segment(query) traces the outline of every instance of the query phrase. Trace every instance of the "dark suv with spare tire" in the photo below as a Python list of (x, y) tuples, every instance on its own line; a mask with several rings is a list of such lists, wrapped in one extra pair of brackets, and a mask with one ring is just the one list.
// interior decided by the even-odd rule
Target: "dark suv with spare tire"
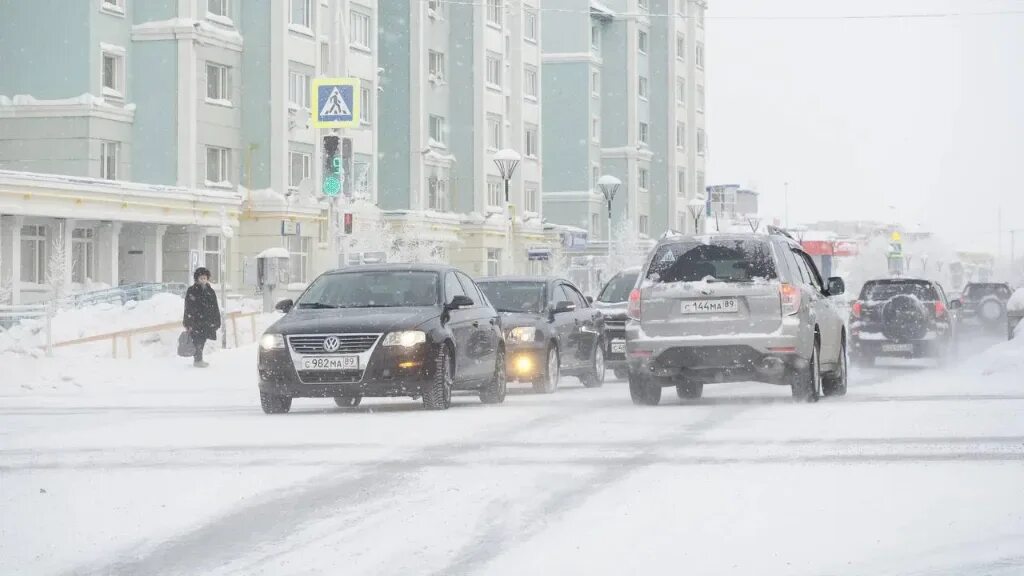
[(850, 322), (850, 355), (853, 362), (860, 365), (872, 365), (877, 357), (913, 358), (936, 358), (941, 364), (955, 356), (958, 302), (950, 303), (941, 285), (935, 282), (919, 279), (896, 278), (869, 281), (864, 286), (858, 299), (852, 303)]

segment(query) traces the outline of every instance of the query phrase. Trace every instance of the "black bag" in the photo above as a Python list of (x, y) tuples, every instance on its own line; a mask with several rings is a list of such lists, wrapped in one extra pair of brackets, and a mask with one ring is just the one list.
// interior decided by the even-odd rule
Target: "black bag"
[(183, 331), (178, 338), (178, 348), (177, 352), (180, 357), (193, 357), (195, 354), (195, 345), (188, 331)]

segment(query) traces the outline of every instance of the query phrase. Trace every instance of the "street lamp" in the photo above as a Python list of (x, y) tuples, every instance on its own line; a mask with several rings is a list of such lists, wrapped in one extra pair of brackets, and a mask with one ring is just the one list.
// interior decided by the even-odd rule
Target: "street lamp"
[(689, 201), (687, 205), (688, 211), (694, 222), (694, 234), (699, 234), (699, 222), (706, 209), (706, 201), (698, 197), (696, 197)]
[[(504, 193), (508, 227), (506, 238), (506, 254), (505, 258), (514, 264), (514, 259), (511, 254), (512, 250), (512, 212), (509, 195), (509, 190), (510, 182), (517, 167), (522, 159), (520, 154), (514, 150), (508, 149), (502, 149), (494, 154), (493, 160), (504, 182)], [(507, 273), (512, 272), (510, 267)]]
[(611, 246), (612, 236), (612, 203), (616, 194), (622, 183), (619, 179), (611, 175), (605, 174), (600, 177), (597, 182), (598, 187), (606, 200), (607, 210), (607, 220), (608, 224), (607, 233), (607, 243), (608, 265), (611, 266), (611, 258), (612, 250)]

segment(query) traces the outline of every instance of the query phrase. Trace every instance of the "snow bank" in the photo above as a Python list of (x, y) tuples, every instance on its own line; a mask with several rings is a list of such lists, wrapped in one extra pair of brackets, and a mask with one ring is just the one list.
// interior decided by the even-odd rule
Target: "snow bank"
[(1024, 288), (1018, 288), (1007, 303), (1007, 311), (1024, 311)]
[(258, 254), (256, 258), (290, 258), (290, 254), (286, 248), (280, 247), (273, 247), (265, 250)]

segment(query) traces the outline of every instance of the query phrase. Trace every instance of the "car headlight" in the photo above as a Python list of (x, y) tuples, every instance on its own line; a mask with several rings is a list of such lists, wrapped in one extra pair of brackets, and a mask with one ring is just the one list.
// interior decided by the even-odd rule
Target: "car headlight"
[(426, 334), (421, 331), (401, 331), (397, 332), (391, 332), (386, 335), (383, 342), (383, 346), (393, 346), (412, 347), (426, 342)]
[(260, 346), (263, 350), (270, 351), (268, 350), (285, 349), (285, 344), (284, 337), (280, 334), (264, 334), (260, 341)]
[(536, 337), (536, 329), (532, 327), (517, 327), (511, 329), (508, 334), (509, 340), (513, 342), (533, 342)]

